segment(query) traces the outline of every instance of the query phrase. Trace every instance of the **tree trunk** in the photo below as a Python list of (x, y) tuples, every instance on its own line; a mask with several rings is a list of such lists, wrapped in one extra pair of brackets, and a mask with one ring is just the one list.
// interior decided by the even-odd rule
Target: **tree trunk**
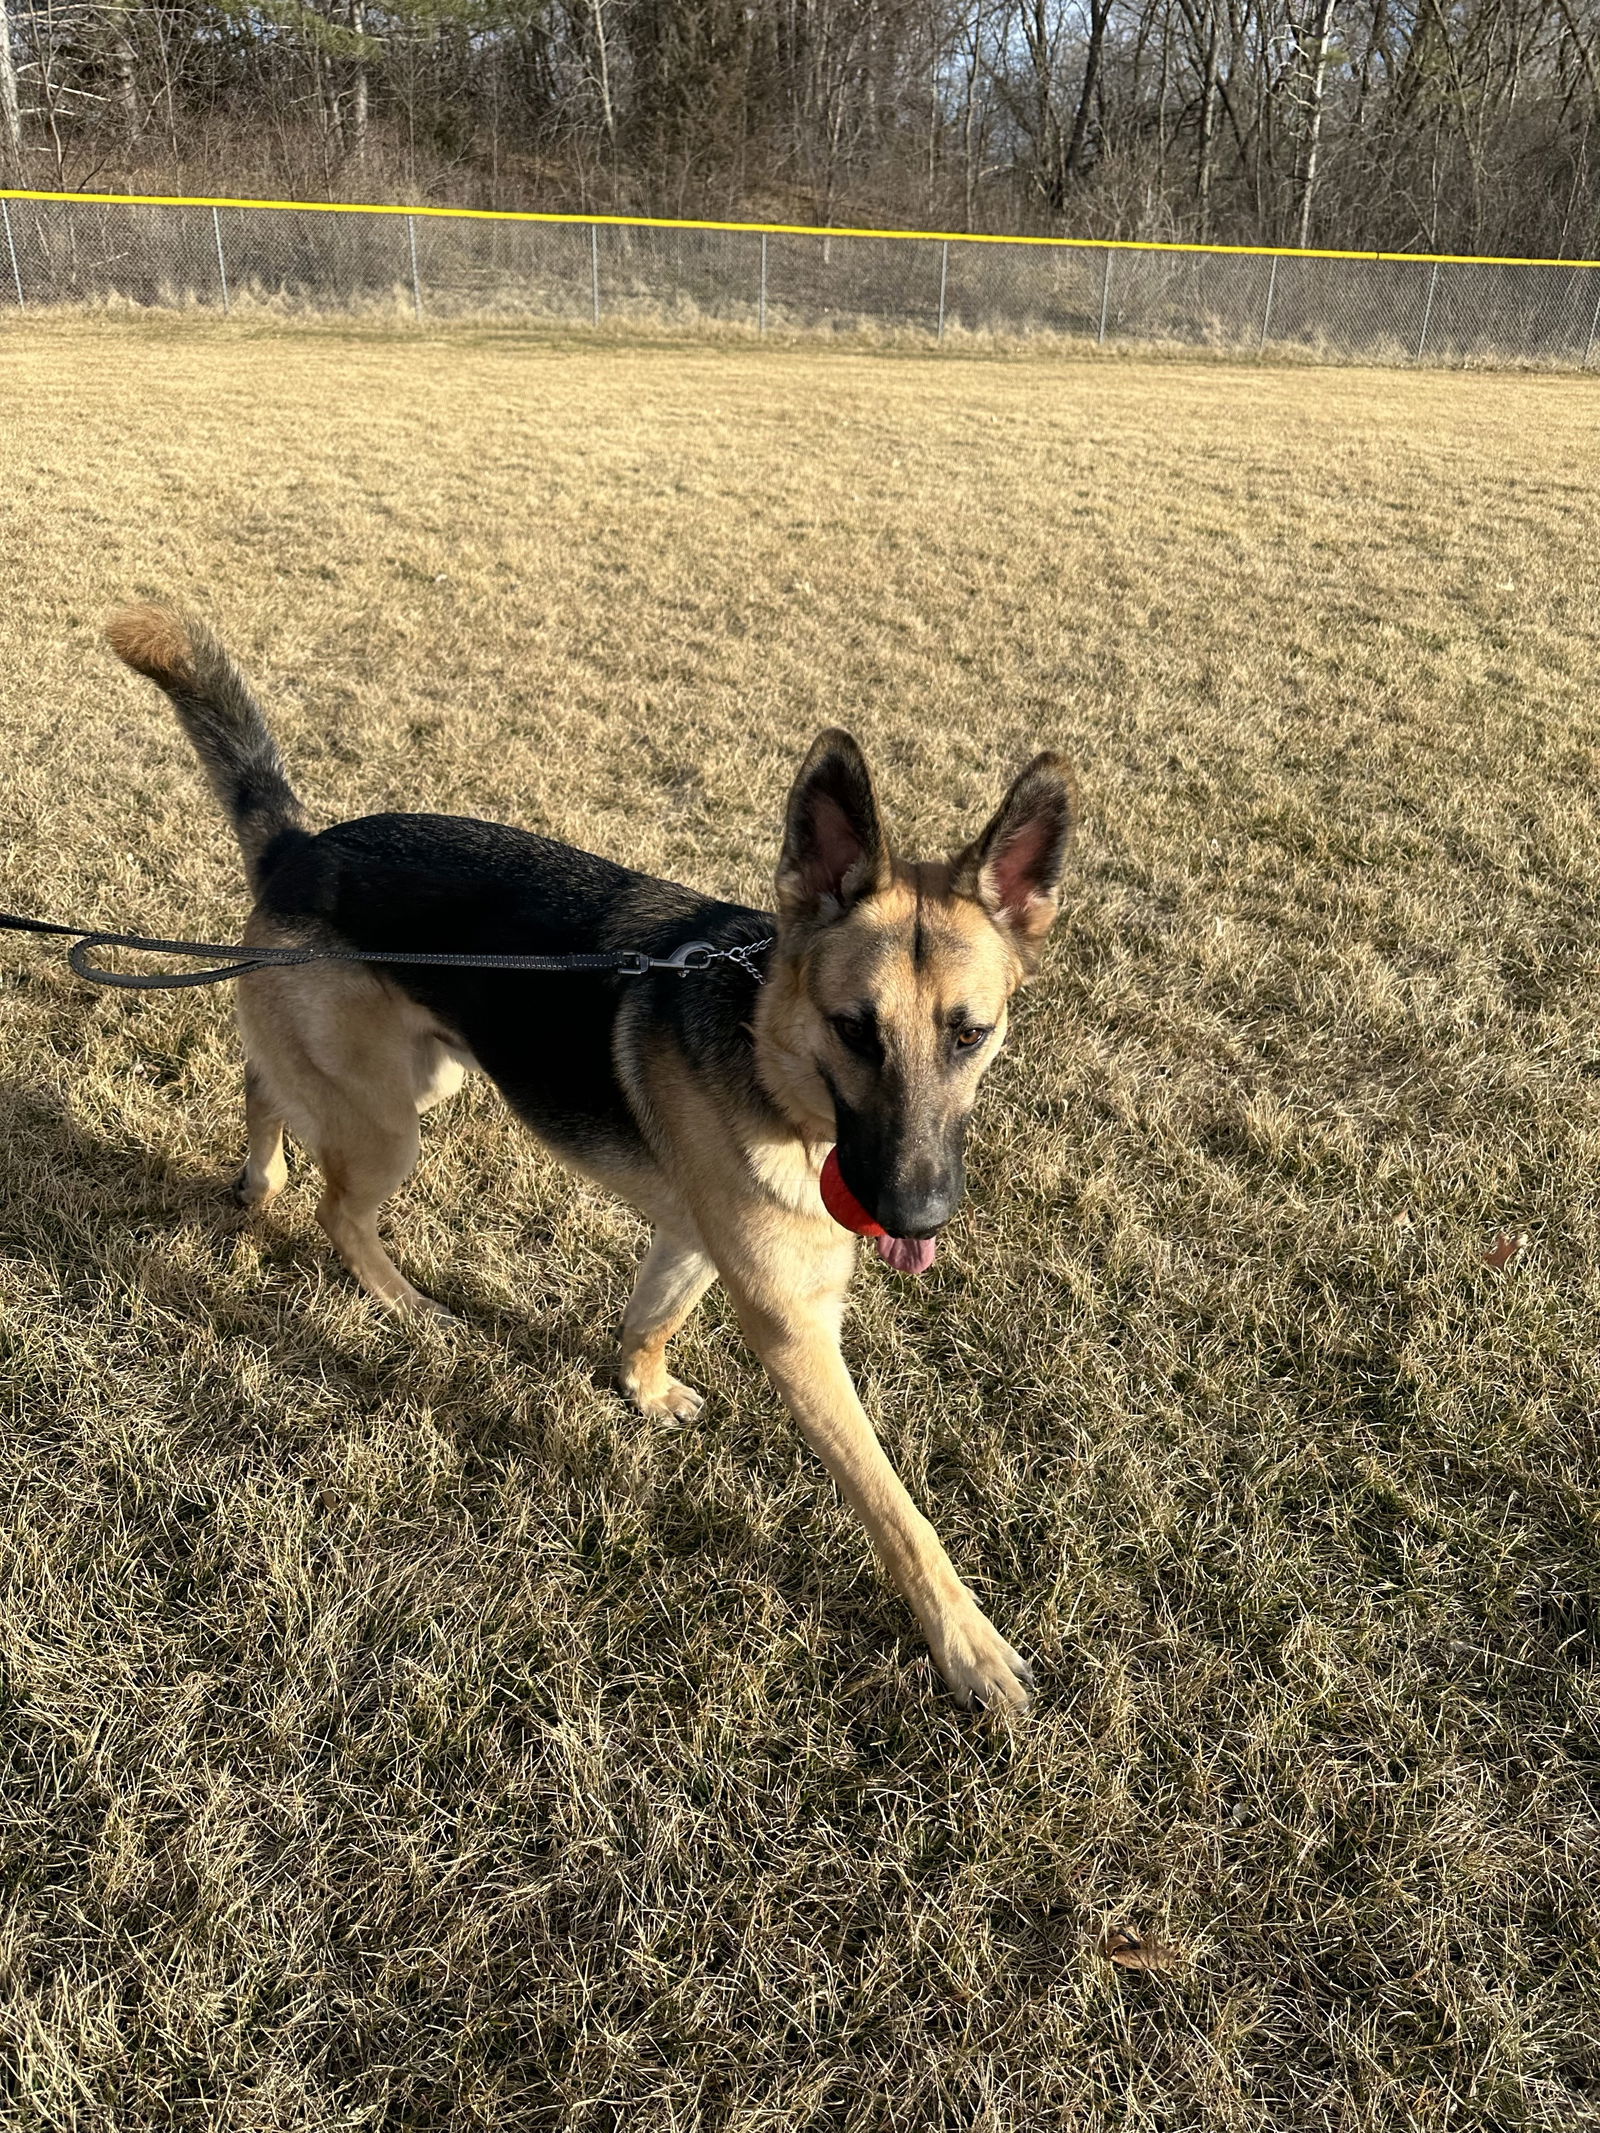
[(1105, 34), (1111, 11), (1111, 0), (1090, 0), (1090, 33), (1085, 57), (1083, 82), (1065, 159), (1065, 173), (1069, 180), (1080, 173), (1091, 108), (1098, 88)]
[(1304, 151), (1300, 181), (1295, 243), (1303, 249), (1308, 245), (1321, 140), (1327, 63), (1336, 0), (1315, 0), (1309, 27), (1309, 74)]
[(312, 45), (311, 60), (317, 92), (324, 169), (324, 183), (331, 183), (333, 159), (343, 146), (336, 84), (331, 63), (320, 37)]
[(106, 56), (106, 67), (110, 88), (106, 106), (108, 116), (115, 113), (115, 124), (124, 144), (134, 143), (141, 129), (137, 79), (137, 48), (135, 38), (133, 9), (128, 0), (107, 0), (97, 10)]
[(5, 0), (0, 0), (0, 167), (13, 175), (20, 175), (22, 160), (22, 133), (15, 57), (11, 40), (10, 10)]
[(1216, 0), (1210, 0), (1205, 17), (1205, 37), (1196, 180), (1196, 193), (1200, 242), (1208, 242), (1211, 235), (1211, 201), (1218, 71), (1218, 35)]
[[(364, 43), (356, 55), (347, 145), (357, 162), (364, 164), (366, 155), (369, 102), (369, 78)], [(366, 25), (366, 0), (350, 0), (350, 28), (364, 40)]]
[(601, 108), (602, 121), (608, 145), (614, 156), (616, 144), (616, 126), (611, 87), (608, 37), (603, 0), (591, 0), (597, 79)]
[(961, 121), (963, 169), (963, 227), (970, 231), (974, 225), (979, 155), (977, 142), (979, 113), (977, 86), (981, 55), (982, 17), (980, 8), (967, 26), (970, 42), (964, 54), (963, 105)]

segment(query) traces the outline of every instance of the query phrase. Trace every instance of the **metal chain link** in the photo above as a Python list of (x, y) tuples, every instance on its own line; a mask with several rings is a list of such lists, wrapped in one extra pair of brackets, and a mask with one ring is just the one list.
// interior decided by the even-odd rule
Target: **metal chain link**
[(1403, 361), (1537, 360), (1585, 368), (1600, 354), (1600, 268), (1580, 264), (1470, 263), (1098, 247), (1053, 249), (1020, 242), (930, 241), (609, 224), (481, 222), (444, 217), (11, 198), (0, 234), (0, 307), (105, 302), (343, 314), (399, 311), (417, 316), (556, 319), (591, 325), (714, 320), (744, 325), (755, 335), (800, 331), (906, 331), (957, 344), (962, 335), (1051, 336), (1119, 344), (1172, 343), (1256, 352), (1271, 347)]

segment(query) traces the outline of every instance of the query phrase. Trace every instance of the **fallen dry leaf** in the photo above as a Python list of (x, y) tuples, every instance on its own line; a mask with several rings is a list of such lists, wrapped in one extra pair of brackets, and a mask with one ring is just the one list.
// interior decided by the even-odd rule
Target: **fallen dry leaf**
[(1523, 1229), (1514, 1232), (1498, 1231), (1482, 1255), (1484, 1264), (1496, 1269), (1505, 1267), (1529, 1242), (1529, 1233)]
[(1100, 1951), (1114, 1966), (1137, 1970), (1166, 1970), (1176, 1968), (1184, 1959), (1182, 1950), (1151, 1935), (1142, 1935), (1128, 1928), (1118, 1928), (1109, 1933), (1101, 1945)]

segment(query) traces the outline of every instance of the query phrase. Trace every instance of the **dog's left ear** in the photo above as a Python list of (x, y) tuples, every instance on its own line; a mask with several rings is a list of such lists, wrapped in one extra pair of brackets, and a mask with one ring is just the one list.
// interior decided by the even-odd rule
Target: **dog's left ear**
[(951, 889), (980, 903), (999, 927), (1010, 935), (1029, 970), (1034, 966), (1043, 937), (1058, 914), (1060, 880), (1081, 812), (1075, 780), (1064, 757), (1042, 752), (1018, 775), (986, 829), (953, 861)]

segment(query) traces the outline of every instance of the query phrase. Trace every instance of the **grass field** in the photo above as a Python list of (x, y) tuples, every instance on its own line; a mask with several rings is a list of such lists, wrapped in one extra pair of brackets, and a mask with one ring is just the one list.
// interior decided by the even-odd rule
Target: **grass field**
[(96, 642), (114, 599), (173, 592), (210, 613), (259, 681), (300, 787), (324, 819), (405, 805), (506, 817), (716, 890), (764, 899), (788, 774), (819, 724), (858, 732), (907, 847), (939, 850), (978, 824), (1017, 761), (1052, 742), (1079, 761), (1088, 819), (1060, 937), (983, 1096), (968, 1205), (922, 1285), (863, 1262), (846, 1346), (888, 1446), (996, 1623), (1038, 1666), (1037, 1713), (1015, 1728), (963, 1720), (715, 1295), (676, 1355), (711, 1400), (692, 1429), (639, 1421), (612, 1387), (612, 1342), (642, 1229), (518, 1138), (482, 1083), (428, 1122), (423, 1165), (387, 1224), (403, 1267), (465, 1320), (420, 1334), (379, 1314), (330, 1258), (305, 1174), (256, 1222), (224, 1196), (242, 1147), (239, 1078), (226, 996), (91, 994), (33, 945), (1, 947), (0, 1384), (4, 1384), (0, 2031), (7, 2128), (484, 2130), (1097, 2129), (1144, 2132), (1600, 2127), (1600, 1430), (1600, 990), (1600, 453), (1594, 380), (894, 356), (232, 328), (194, 321), (13, 327), (0, 338), (4, 896), (10, 909), (229, 938), (244, 909), (236, 854), (163, 705)]

